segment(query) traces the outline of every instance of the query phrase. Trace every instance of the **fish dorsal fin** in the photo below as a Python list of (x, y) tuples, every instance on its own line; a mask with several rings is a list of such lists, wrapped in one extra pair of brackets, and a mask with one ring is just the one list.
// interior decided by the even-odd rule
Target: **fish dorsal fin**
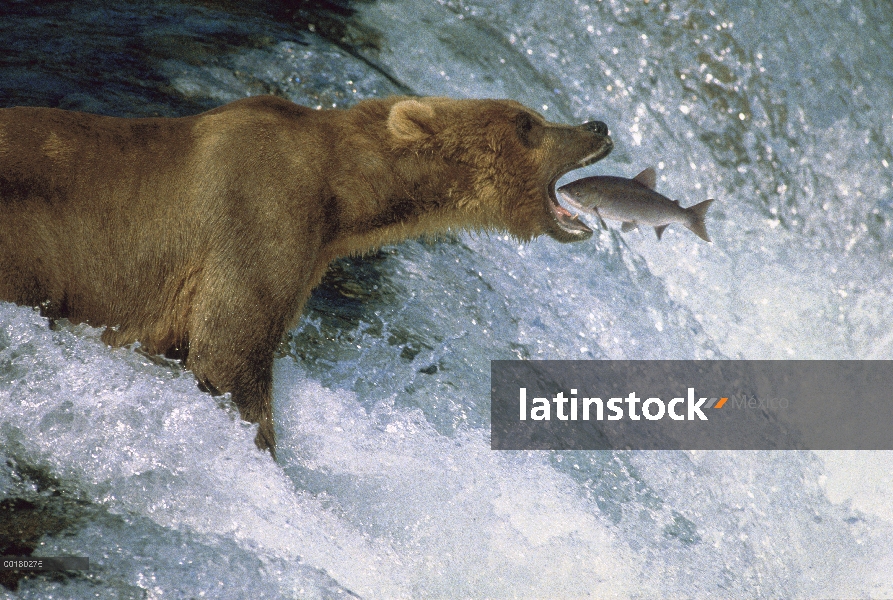
[(666, 228), (667, 228), (668, 224), (664, 224), (666, 225), (658, 226), (654, 227), (655, 232), (658, 240), (660, 241), (663, 233)]
[(634, 180), (645, 186), (650, 189), (655, 189), (656, 183), (656, 173), (653, 167), (648, 167), (635, 176)]
[(637, 223), (633, 221), (634, 222), (626, 221), (628, 222), (623, 222), (621, 229), (622, 232), (627, 232), (638, 228)]

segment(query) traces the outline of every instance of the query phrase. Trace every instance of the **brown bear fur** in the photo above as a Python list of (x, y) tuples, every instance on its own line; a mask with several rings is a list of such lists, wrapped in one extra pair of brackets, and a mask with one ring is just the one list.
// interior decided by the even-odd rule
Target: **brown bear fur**
[(244, 419), (259, 423), (258, 446), (274, 450), (271, 396), (273, 354), (285, 331), (294, 326), (307, 299), (333, 259), (424, 234), (454, 229), (498, 229), (525, 240), (544, 233), (564, 242), (588, 238), (592, 231), (554, 202), (554, 183), (561, 174), (604, 157), (613, 147), (605, 125), (597, 122), (571, 127), (546, 122), (540, 115), (512, 101), (397, 97), (364, 101), (349, 110), (313, 110), (276, 97), (253, 97), (189, 118), (122, 119), (44, 108), (0, 109), (0, 300), (41, 307), (46, 316), (107, 327), (102, 338), (112, 346), (139, 342), (147, 352), (184, 357), (186, 366), (213, 394), (230, 392)]

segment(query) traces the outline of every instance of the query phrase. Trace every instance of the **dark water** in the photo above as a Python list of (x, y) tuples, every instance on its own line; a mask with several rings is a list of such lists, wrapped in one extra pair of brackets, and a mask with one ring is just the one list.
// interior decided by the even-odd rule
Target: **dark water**
[(53, 332), (29, 309), (0, 305), (0, 539), (42, 555), (88, 555), (91, 572), (21, 580), (15, 598), (287, 597), (893, 597), (893, 461), (887, 453), (627, 452), (494, 453), (489, 448), (489, 360), (511, 358), (893, 358), (890, 262), (893, 257), (893, 70), (888, 66), (893, 20), (887, 3), (530, 2), (394, 2), (5, 3), (0, 9), (0, 105), (54, 106), (124, 116), (191, 114), (246, 95), (274, 92), (310, 106), (348, 106), (363, 98), (398, 93), (515, 98), (559, 122), (607, 121), (618, 148), (608, 159), (580, 173), (628, 176), (656, 165), (659, 191), (686, 204), (716, 197), (707, 220), (712, 246), (671, 225), (659, 244), (650, 232), (603, 231), (588, 243), (566, 246), (542, 239), (523, 246), (499, 234), (409, 242), (334, 265), (276, 364), (275, 409), (281, 448), (278, 466), (253, 450), (252, 430), (196, 387), (190, 375), (100, 343), (96, 330), (72, 327)]

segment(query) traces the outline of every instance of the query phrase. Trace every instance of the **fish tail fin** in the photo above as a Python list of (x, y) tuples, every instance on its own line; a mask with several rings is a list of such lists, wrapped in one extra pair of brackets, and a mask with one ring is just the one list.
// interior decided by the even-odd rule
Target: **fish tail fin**
[(691, 216), (691, 220), (685, 226), (702, 239), (708, 242), (712, 241), (707, 232), (704, 219), (708, 209), (714, 200), (709, 199), (700, 203), (687, 208), (687, 210)]

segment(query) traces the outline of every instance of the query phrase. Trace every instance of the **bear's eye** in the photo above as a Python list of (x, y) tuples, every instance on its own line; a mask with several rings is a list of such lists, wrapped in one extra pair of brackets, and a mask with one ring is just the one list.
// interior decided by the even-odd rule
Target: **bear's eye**
[(524, 146), (529, 147), (535, 147), (539, 145), (541, 137), (541, 133), (540, 128), (531, 115), (525, 112), (520, 112), (516, 118), (517, 135)]

